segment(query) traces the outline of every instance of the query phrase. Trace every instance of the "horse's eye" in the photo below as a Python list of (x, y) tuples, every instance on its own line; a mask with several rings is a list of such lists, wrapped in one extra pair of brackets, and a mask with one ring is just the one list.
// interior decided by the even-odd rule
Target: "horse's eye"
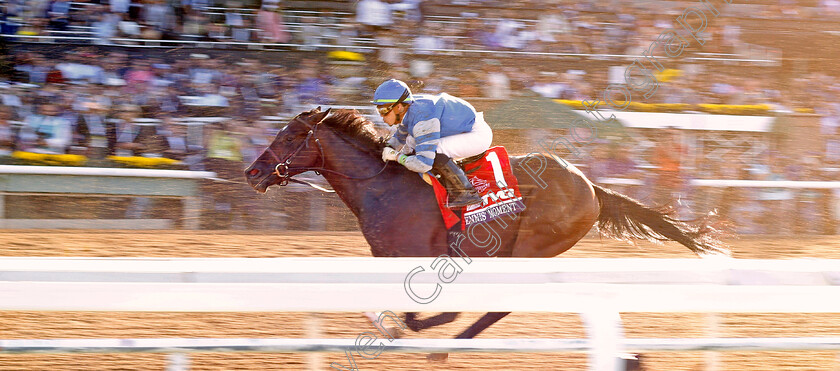
[(294, 139), (293, 138), (292, 136), (288, 136), (285, 138), (286, 142), (290, 142)]

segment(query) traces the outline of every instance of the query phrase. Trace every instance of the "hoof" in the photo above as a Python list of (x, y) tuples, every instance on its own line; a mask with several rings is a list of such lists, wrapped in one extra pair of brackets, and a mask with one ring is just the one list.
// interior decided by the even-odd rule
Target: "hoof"
[(446, 362), (448, 359), (448, 353), (433, 353), (428, 355), (427, 356), (427, 360), (430, 362), (435, 362), (439, 363)]

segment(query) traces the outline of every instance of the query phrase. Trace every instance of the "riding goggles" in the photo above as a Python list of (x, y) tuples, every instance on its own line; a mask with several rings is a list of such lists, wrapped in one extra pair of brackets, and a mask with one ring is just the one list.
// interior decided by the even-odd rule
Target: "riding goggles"
[(410, 91), (406, 90), (397, 101), (387, 106), (378, 106), (377, 109), (378, 113), (382, 116), (384, 116), (391, 112), (395, 106), (401, 103), (410, 96)]

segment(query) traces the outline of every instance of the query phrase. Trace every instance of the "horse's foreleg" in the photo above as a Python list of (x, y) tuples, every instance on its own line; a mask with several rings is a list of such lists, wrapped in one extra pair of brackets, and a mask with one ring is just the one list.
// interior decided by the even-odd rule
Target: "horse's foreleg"
[[(510, 314), (510, 312), (488, 312), (476, 322), (460, 334), (456, 336), (456, 339), (466, 339), (474, 337), (493, 324)], [(448, 353), (432, 353), (427, 356), (427, 360), (435, 362), (442, 362), (448, 360)]]
[(405, 316), (405, 323), (410, 329), (416, 332), (429, 328), (452, 322), (456, 319), (459, 313), (455, 312), (448, 312), (442, 313), (424, 320), (417, 319), (417, 313), (413, 312), (408, 312)]
[[(383, 317), (381, 312), (363, 312), (364, 316), (369, 319), (375, 328), (384, 336), (388, 338), (398, 339), (404, 337), (404, 328), (407, 327), (403, 324), (397, 323), (397, 326), (386, 326), (382, 323), (383, 321)], [(393, 317), (398, 321), (400, 319)]]

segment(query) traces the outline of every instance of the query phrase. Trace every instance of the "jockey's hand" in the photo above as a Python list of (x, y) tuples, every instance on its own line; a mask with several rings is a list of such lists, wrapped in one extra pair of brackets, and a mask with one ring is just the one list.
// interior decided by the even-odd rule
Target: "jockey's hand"
[(398, 151), (390, 147), (385, 147), (383, 150), (382, 155), (382, 159), (384, 162), (391, 161), (395, 161), (398, 159), (399, 153)]

